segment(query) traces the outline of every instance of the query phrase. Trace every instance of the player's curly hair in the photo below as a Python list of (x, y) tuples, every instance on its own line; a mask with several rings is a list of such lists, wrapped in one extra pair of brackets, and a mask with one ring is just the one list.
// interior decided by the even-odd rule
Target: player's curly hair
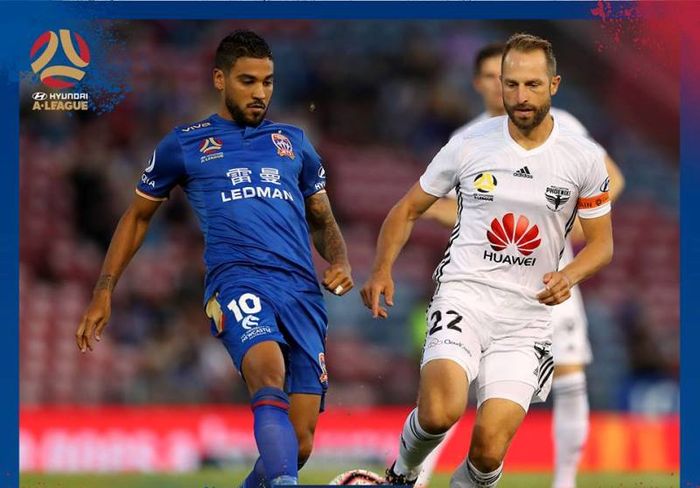
[(247, 57), (262, 59), (265, 58), (273, 59), (272, 53), (270, 48), (266, 41), (260, 36), (254, 32), (249, 30), (236, 30), (224, 38), (220, 43), (216, 51), (215, 58), (215, 68), (221, 69), (222, 71), (227, 72), (233, 67), (238, 58)]
[(529, 34), (523, 33), (518, 33), (511, 36), (506, 43), (502, 58), (504, 60), (509, 51), (514, 50), (522, 52), (527, 52), (541, 50), (545, 53), (549, 77), (554, 77), (557, 72), (557, 65), (556, 60), (551, 43), (543, 38)]

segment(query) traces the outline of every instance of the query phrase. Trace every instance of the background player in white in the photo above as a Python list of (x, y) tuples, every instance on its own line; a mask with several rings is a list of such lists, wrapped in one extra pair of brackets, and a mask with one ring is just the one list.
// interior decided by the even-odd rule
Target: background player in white
[[(589, 411), (584, 367), (591, 361), (591, 352), (587, 334), (587, 321), (582, 297), (578, 287), (572, 287), (570, 299), (552, 310), (553, 335), (554, 375), (552, 389), (554, 398), (553, 435), (555, 446), (555, 466), (552, 488), (574, 488), (576, 484), (576, 474), (588, 433), (589, 421)], [(477, 54), (474, 64), (473, 87), (482, 97), (485, 111), (457, 130), (452, 136), (460, 136), (476, 124), (493, 117), (505, 114), (500, 80), (502, 55), (505, 46), (500, 43), (486, 45)], [(455, 226), (457, 215), (457, 201), (453, 198), (442, 198), (425, 212), (424, 217), (431, 218), (450, 228)], [(615, 201), (624, 188), (624, 178), (618, 166), (606, 152), (605, 161), (610, 180), (610, 200)], [(562, 126), (585, 137), (589, 137), (588, 130), (569, 112), (552, 107), (550, 112)], [(577, 219), (559, 265), (566, 266), (573, 258), (572, 244), (580, 244), (584, 239)], [(519, 176), (527, 179), (529, 175), (523, 171)], [(421, 478), (429, 477), (430, 473), (423, 472)]]
[[(381, 229), (373, 271), (360, 294), (375, 318), (389, 315), (379, 301), (382, 294), (388, 307), (393, 305), (392, 266), (410, 234), (414, 222), (438, 199), (456, 187), (460, 205), (460, 216), (444, 258), (435, 272), (437, 288), (428, 311), (429, 325), (422, 364), (417, 408), (407, 417), (401, 437), (399, 456), (386, 475), (389, 484), (413, 484), (423, 461), (465, 410), (469, 382), (477, 381), (478, 411), (467, 458), (454, 474), (451, 487), (494, 487), (501, 477), (503, 457), (532, 400), (543, 400), (548, 395), (552, 372), (550, 307), (570, 298), (570, 287), (591, 276), (611, 260), (613, 250), (607, 177), (602, 152), (594, 143), (561, 127), (548, 111), (560, 82), (550, 42), (523, 33), (510, 38), (503, 59), (503, 95), (508, 117), (497, 117), (478, 126), (463, 137), (453, 138), (435, 157), (418, 183), (391, 209)], [(560, 254), (578, 211), (587, 245), (564, 269), (558, 269)], [(533, 176), (525, 184), (514, 174), (527, 164)]]

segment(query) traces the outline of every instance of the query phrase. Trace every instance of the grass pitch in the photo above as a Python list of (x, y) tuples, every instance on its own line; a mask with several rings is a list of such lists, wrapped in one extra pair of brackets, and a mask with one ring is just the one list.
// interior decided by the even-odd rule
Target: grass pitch
[[(176, 474), (82, 474), (78, 475), (58, 474), (21, 474), (20, 481), (20, 488), (237, 488), (248, 473), (240, 470), (204, 470), (200, 472)], [(680, 481), (677, 473), (635, 474), (608, 473), (604, 474), (583, 474), (579, 476), (578, 488), (678, 488)], [(498, 488), (550, 488), (551, 473), (506, 473)], [(300, 472), (300, 483), (319, 485), (326, 483), (343, 470), (329, 471), (314, 469)], [(448, 488), (450, 474), (438, 474), (433, 477), (430, 488)], [(373, 467), (374, 472), (381, 472), (383, 468)]]

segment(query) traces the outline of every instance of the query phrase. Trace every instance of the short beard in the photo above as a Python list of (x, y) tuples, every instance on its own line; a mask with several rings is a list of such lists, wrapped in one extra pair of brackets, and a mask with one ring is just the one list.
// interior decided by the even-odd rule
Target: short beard
[(549, 112), (551, 105), (551, 101), (549, 101), (536, 109), (532, 117), (529, 121), (525, 120), (525, 121), (517, 119), (515, 115), (515, 110), (520, 107), (518, 105), (512, 106), (504, 105), (506, 111), (510, 119), (515, 126), (524, 133), (528, 133), (541, 124)]
[(233, 102), (227, 98), (225, 98), (225, 103), (228, 110), (232, 118), (238, 125), (254, 127), (258, 126), (265, 117), (267, 113), (267, 108), (257, 117), (254, 119), (247, 117), (243, 111)]

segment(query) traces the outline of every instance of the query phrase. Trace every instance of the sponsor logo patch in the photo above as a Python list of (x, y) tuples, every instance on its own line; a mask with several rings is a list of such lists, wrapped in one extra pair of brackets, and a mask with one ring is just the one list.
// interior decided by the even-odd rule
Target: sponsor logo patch
[(539, 230), (537, 225), (530, 226), (529, 219), (523, 215), (518, 216), (517, 222), (513, 213), (508, 213), (500, 220), (496, 218), (492, 219), (490, 230), (487, 231), (487, 238), (491, 244), (491, 248), (496, 251), (504, 251), (510, 244), (514, 245), (520, 253), (525, 256), (529, 255), (540, 245)]
[(518, 177), (530, 179), (534, 178), (533, 177), (528, 167), (524, 166), (518, 170), (513, 173), (513, 176)]
[(203, 163), (216, 159), (223, 158), (224, 154), (222, 151), (223, 143), (221, 139), (214, 137), (210, 137), (202, 140), (199, 147), (199, 151), (204, 155), (200, 157), (200, 162)]
[(491, 193), (495, 190), (498, 184), (497, 178), (489, 172), (484, 172), (477, 175), (474, 179), (473, 186), (476, 191), (477, 192), (472, 194), (474, 199), (485, 201), (493, 201), (494, 197)]
[(325, 361), (325, 354), (323, 353), (319, 353), (318, 357), (319, 365), (321, 369), (322, 372), (319, 378), (319, 381), (324, 384), (328, 382), (328, 374)]

